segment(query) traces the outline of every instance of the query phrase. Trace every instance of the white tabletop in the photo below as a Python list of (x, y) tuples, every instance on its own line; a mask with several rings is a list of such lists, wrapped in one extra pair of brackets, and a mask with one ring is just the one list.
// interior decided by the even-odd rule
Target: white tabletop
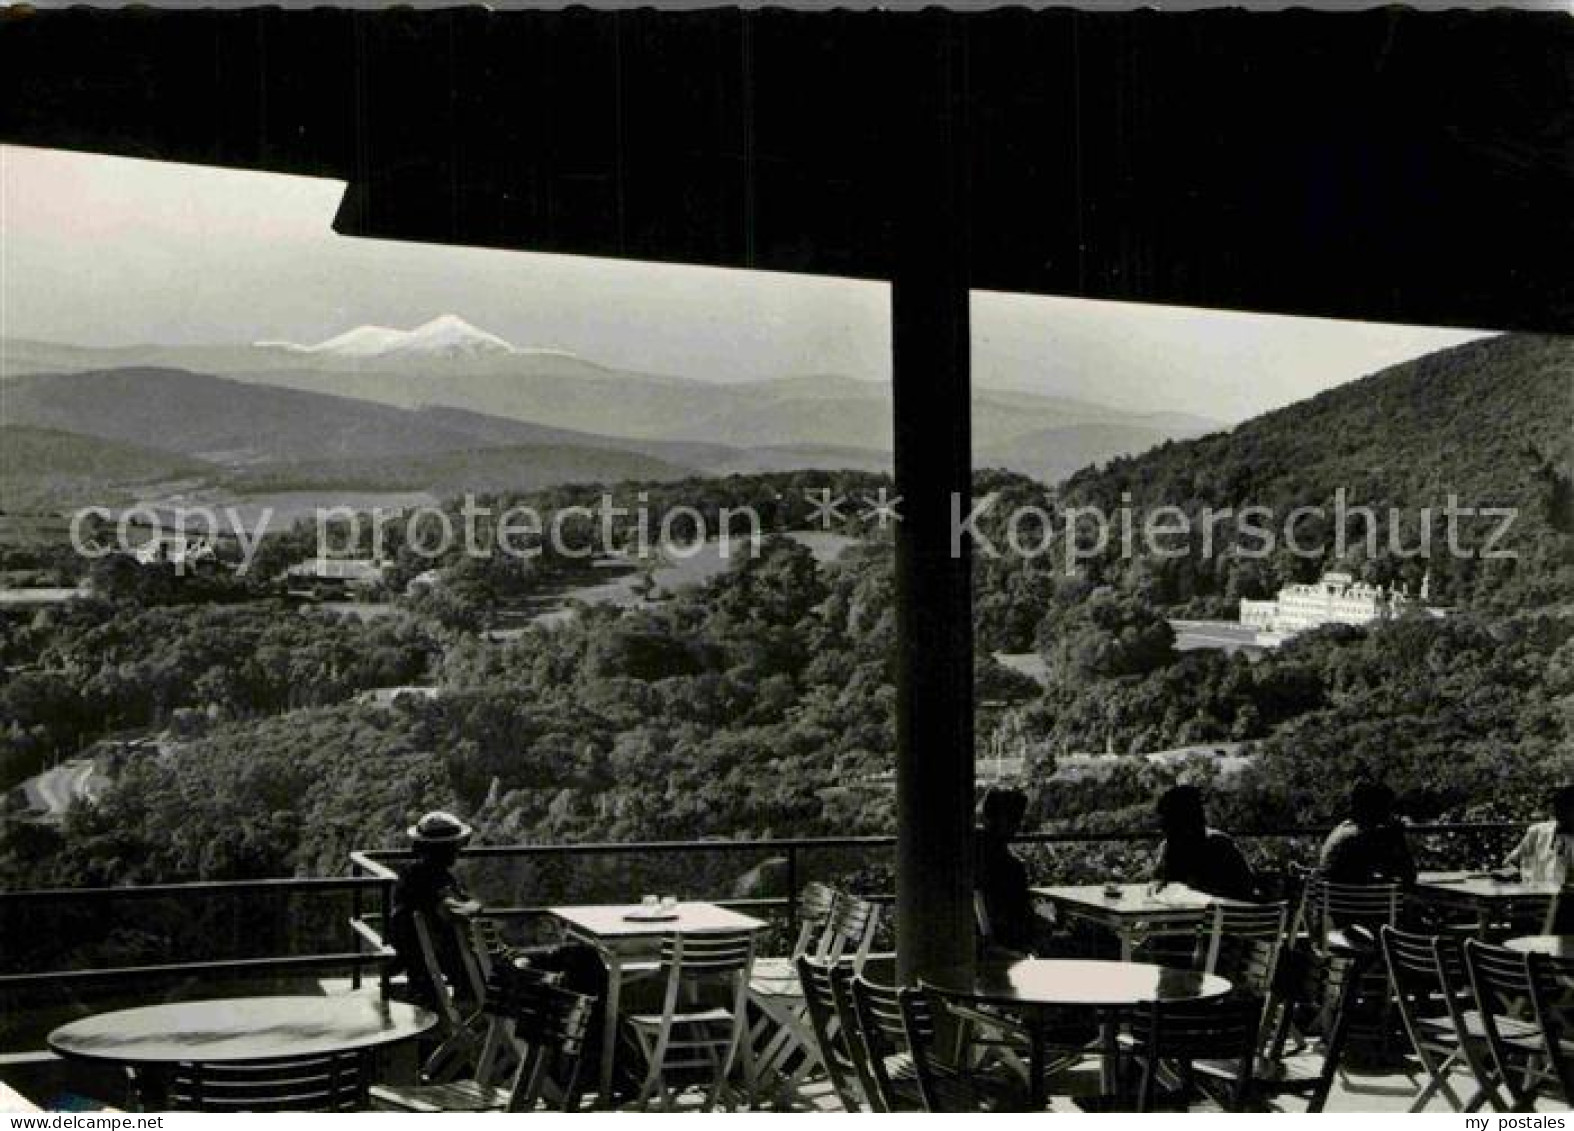
[(629, 919), (627, 915), (643, 911), (641, 904), (567, 906), (548, 908), (550, 914), (586, 935), (604, 939), (629, 938), (712, 931), (760, 930), (769, 925), (758, 919), (707, 902), (682, 902), (673, 907), (674, 917), (661, 919)]
[(407, 1003), (386, 1000), (373, 992), (326, 996), (272, 996), (165, 1003), (93, 1015), (62, 1026), (48, 1036), (49, 1047), (64, 1056), (126, 1064), (177, 1063), (191, 1061), (231, 1063), (356, 1050), (399, 1042), (420, 1035), (437, 1024), (437, 1015)]
[(1044, 886), (1031, 888), (1034, 895), (1062, 905), (1083, 908), (1113, 917), (1154, 917), (1170, 915), (1202, 914), (1216, 904), (1245, 906), (1241, 901), (1213, 896), (1178, 883), (1170, 883), (1157, 893), (1151, 891), (1147, 883), (1126, 883), (1118, 885), (1119, 895), (1109, 895), (1103, 885)]
[(1516, 879), (1500, 880), (1490, 873), (1440, 872), (1422, 872), (1417, 878), (1415, 887), (1421, 895), (1437, 895), (1454, 896), (1481, 902), (1510, 902), (1517, 899), (1554, 897), (1562, 893), (1563, 888), (1561, 884), (1546, 882), (1527, 882)]

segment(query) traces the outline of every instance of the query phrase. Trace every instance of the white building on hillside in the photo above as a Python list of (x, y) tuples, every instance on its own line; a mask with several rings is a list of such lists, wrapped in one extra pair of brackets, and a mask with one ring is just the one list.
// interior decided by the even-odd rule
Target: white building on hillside
[(282, 577), (287, 592), (296, 595), (325, 596), (340, 593), (368, 592), (382, 585), (391, 563), (380, 559), (319, 556), (288, 566)]
[(1411, 608), (1424, 606), (1430, 595), (1430, 577), (1424, 577), (1418, 598), (1412, 598), (1403, 586), (1392, 589), (1357, 581), (1347, 572), (1327, 572), (1315, 583), (1289, 585), (1280, 590), (1275, 600), (1241, 600), (1240, 623), (1263, 634), (1282, 637), (1329, 624), (1363, 625), (1399, 614)]

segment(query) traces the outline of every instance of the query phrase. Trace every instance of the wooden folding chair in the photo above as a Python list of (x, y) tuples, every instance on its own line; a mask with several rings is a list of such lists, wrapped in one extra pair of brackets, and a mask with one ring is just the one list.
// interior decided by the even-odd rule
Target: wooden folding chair
[(853, 972), (850, 963), (838, 963), (830, 968), (830, 981), (836, 1017), (850, 1058), (854, 1066), (861, 1091), (869, 1110), (877, 1112), (887, 1110), (883, 1105), (880, 1086), (873, 1069), (873, 1054), (863, 1030), (863, 1024), (853, 993), (853, 981), (858, 975)]
[(872, 1083), (870, 1097), (875, 1110), (885, 1112), (907, 1112), (927, 1110), (910, 1044), (909, 1029), (903, 1018), (899, 989), (877, 984), (860, 974), (851, 977), (850, 992), (858, 1029), (860, 1050), (865, 1060), (865, 1068)]
[[(482, 1049), (488, 1025), (484, 1007), (487, 987), (486, 967), (477, 955), (471, 919), (441, 914), (433, 916), (417, 910), (412, 917), (426, 976), (433, 995), (431, 1006), (438, 1017), (438, 1045), (422, 1065), (421, 1078), (432, 1083), (452, 1079), (474, 1064)], [(446, 939), (458, 956), (461, 968), (455, 985), (441, 961), (439, 939)]]
[[(1015, 1014), (972, 996), (925, 985), (928, 1005), (950, 1020), (953, 1031), (947, 1041), (958, 1067), (973, 1072), (979, 1100), (994, 1104), (1019, 1103), (1027, 1110), (1041, 1110), (1046, 1105), (1051, 1077), (1087, 1058), (1100, 1033), (1097, 1016), (1085, 1009), (1036, 1007), (1029, 1013)], [(1010, 1096), (994, 1073), (980, 1074), (976, 1070), (997, 1064), (1025, 1083), (1026, 1097)]]
[[(1381, 931), (1383, 953), (1407, 1036), (1428, 1080), (1408, 1110), (1421, 1112), (1435, 1095), (1441, 1095), (1456, 1112), (1475, 1112), (1489, 1102), (1495, 1111), (1504, 1109), (1486, 1035), (1474, 1010), (1474, 1000), (1459, 941), (1451, 936), (1422, 935), (1386, 926)], [(1462, 1064), (1476, 1080), (1478, 1091), (1467, 1103), (1455, 1092), (1449, 1077)]]
[[(794, 970), (785, 978), (761, 970), (758, 964), (750, 985), (750, 1003), (759, 1015), (749, 1038), (756, 1049), (760, 1078), (779, 1080), (778, 1094), (784, 1098), (794, 1095), (811, 1074), (825, 1069), (818, 1060), (804, 994)], [(832, 892), (831, 904), (816, 936), (799, 935), (809, 949), (802, 952), (824, 962), (850, 958), (855, 971), (861, 970), (873, 943), (879, 920), (879, 905), (846, 893)]]
[[(1333, 884), (1317, 873), (1307, 881), (1297, 922), (1311, 951), (1324, 961), (1336, 950), (1369, 948), (1377, 959), (1379, 933), (1384, 926), (1398, 926), (1405, 902), (1404, 886), (1396, 881), (1371, 884)], [(1379, 960), (1361, 964), (1361, 976), (1369, 982), (1356, 995), (1355, 1014), (1348, 1019), (1347, 1038), (1352, 1046), (1385, 1059), (1395, 1054), (1400, 1028), (1395, 1019), (1392, 998), (1387, 992), (1388, 975), (1385, 965)]]
[(899, 989), (896, 995), (907, 1054), (911, 1061), (924, 1111), (958, 1113), (988, 1111), (1027, 1110), (1021, 1090), (1000, 1078), (977, 1072), (964, 1055), (952, 1063), (939, 1055), (937, 1014), (940, 1009), (931, 993), (920, 988)]
[(842, 1023), (837, 1011), (834, 981), (838, 970), (849, 978), (853, 973), (850, 961), (830, 962), (813, 959), (805, 955), (798, 959), (797, 968), (819, 1061), (826, 1069), (831, 1086), (844, 1110), (854, 1112), (865, 1110), (868, 1104), (863, 1092), (855, 1056), (849, 1042), (849, 1031)]
[(1139, 1113), (1154, 1110), (1161, 1068), (1176, 1074), (1182, 1087), (1165, 1097), (1167, 1106), (1176, 1104), (1189, 1109), (1193, 1104), (1190, 1084), (1195, 1078), (1198, 1061), (1224, 1067), (1216, 1076), (1227, 1081), (1223, 1103), (1228, 1111), (1244, 1110), (1252, 1088), (1264, 1007), (1262, 999), (1240, 993), (1206, 1001), (1156, 1003), (1132, 1016), (1128, 1055), (1140, 1068), (1135, 1108)]
[(1561, 1080), (1545, 1056), (1545, 1036), (1534, 1012), (1532, 979), (1527, 955), (1469, 938), (1463, 948), (1479, 1023), (1485, 1033), (1495, 1075), (1509, 1094), (1514, 1112), (1534, 1110), (1535, 1101), (1545, 1093), (1561, 1095)]
[[(661, 1013), (626, 1014), (627, 1029), (646, 1065), (646, 1074), (636, 1099), (643, 1108), (656, 1095), (666, 1110), (672, 1109), (672, 1088), (668, 1073), (699, 1068), (709, 1068), (712, 1077), (703, 1109), (711, 1110), (720, 1099), (733, 1106), (728, 1079), (741, 1054), (748, 1107), (753, 1105), (757, 1088), (756, 1069), (748, 1042), (747, 993), (754, 958), (755, 934), (751, 930), (667, 935), (662, 941), (659, 977), (666, 982)], [(707, 1007), (696, 999), (707, 987), (723, 991), (724, 1003)]]
[[(1285, 997), (1265, 1046), (1252, 1069), (1246, 1096), (1255, 1103), (1291, 1096), (1306, 1100), (1306, 1113), (1322, 1112), (1341, 1064), (1351, 1018), (1359, 1006), (1359, 995), (1365, 982), (1359, 969), (1368, 957), (1340, 954), (1325, 956), (1309, 954), (1305, 963), (1291, 966), (1292, 977), (1280, 979)], [(1241, 1085), (1240, 1062), (1209, 1057), (1193, 1062), (1192, 1068), (1199, 1078), (1221, 1079), (1234, 1088)], [(1299, 1038), (1291, 1049), (1294, 1015), (1298, 1010), (1316, 1013), (1326, 1020), (1315, 1038)]]
[[(555, 1076), (560, 1082), (560, 1108), (570, 1110), (575, 1094), (574, 1082), (595, 1003), (592, 998), (565, 990), (556, 984), (559, 975), (524, 971), (498, 972), (489, 988), (488, 1010), (499, 1023), (490, 1035), (475, 1076), (469, 1079), (414, 1087), (375, 1086), (370, 1097), (382, 1109), (418, 1112), (529, 1111), (540, 1103), (544, 1090)], [(503, 1071), (500, 1046), (511, 1044), (515, 1061), (512, 1072)]]
[(1574, 960), (1542, 954), (1530, 954), (1528, 964), (1533, 1010), (1543, 1043), (1543, 1052), (1560, 1088), (1565, 1102), (1574, 1096)]

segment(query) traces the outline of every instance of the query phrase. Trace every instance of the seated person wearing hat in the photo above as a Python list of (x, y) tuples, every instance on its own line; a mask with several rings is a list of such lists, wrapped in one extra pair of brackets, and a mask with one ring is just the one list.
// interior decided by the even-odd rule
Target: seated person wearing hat
[(475, 913), (481, 905), (469, 897), (452, 871), (461, 851), (473, 834), (473, 829), (450, 813), (433, 810), (408, 829), (414, 860), (398, 869), (399, 878), (394, 887), (388, 934), (396, 955), (388, 974), (405, 973), (412, 1001), (429, 1006), (437, 1000), (417, 928), (418, 915), (426, 925), (439, 967), (451, 986), (465, 986), (465, 973), (456, 935), (452, 927), (454, 917)]

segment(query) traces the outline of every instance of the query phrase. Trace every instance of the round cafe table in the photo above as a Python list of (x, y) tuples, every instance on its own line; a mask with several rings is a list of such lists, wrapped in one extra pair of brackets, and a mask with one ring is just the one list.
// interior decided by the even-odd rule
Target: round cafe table
[(145, 1109), (158, 1110), (163, 1106), (167, 1071), (182, 1063), (236, 1064), (281, 1058), (369, 1050), (417, 1037), (437, 1024), (436, 1014), (411, 1004), (387, 1000), (372, 992), (329, 996), (282, 996), (200, 1000), (126, 1009), (89, 1016), (57, 1028), (47, 1037), (49, 1047), (62, 1057), (128, 1066), (136, 1074)]
[(1121, 1012), (1150, 1004), (1206, 1000), (1224, 996), (1232, 989), (1230, 981), (1216, 975), (1150, 964), (1112, 961), (1026, 958), (1007, 962), (981, 962), (972, 972), (964, 969), (942, 970), (922, 979), (923, 985), (945, 993), (972, 998), (975, 1002), (998, 1007), (1009, 1014), (1026, 1018), (1032, 1042), (1030, 1052), (1030, 1101), (1036, 1110), (1046, 1106), (1040, 1043), (1036, 1036), (1035, 1013), (1079, 1007), (1098, 1011), (1103, 1052), (1103, 1086), (1108, 1093), (1116, 1090), (1114, 1059), (1118, 1051), (1117, 1038)]
[(1507, 940), (1503, 945), (1508, 949), (1527, 954), (1532, 953), (1548, 955), (1558, 958), (1574, 958), (1574, 935), (1530, 935)]

